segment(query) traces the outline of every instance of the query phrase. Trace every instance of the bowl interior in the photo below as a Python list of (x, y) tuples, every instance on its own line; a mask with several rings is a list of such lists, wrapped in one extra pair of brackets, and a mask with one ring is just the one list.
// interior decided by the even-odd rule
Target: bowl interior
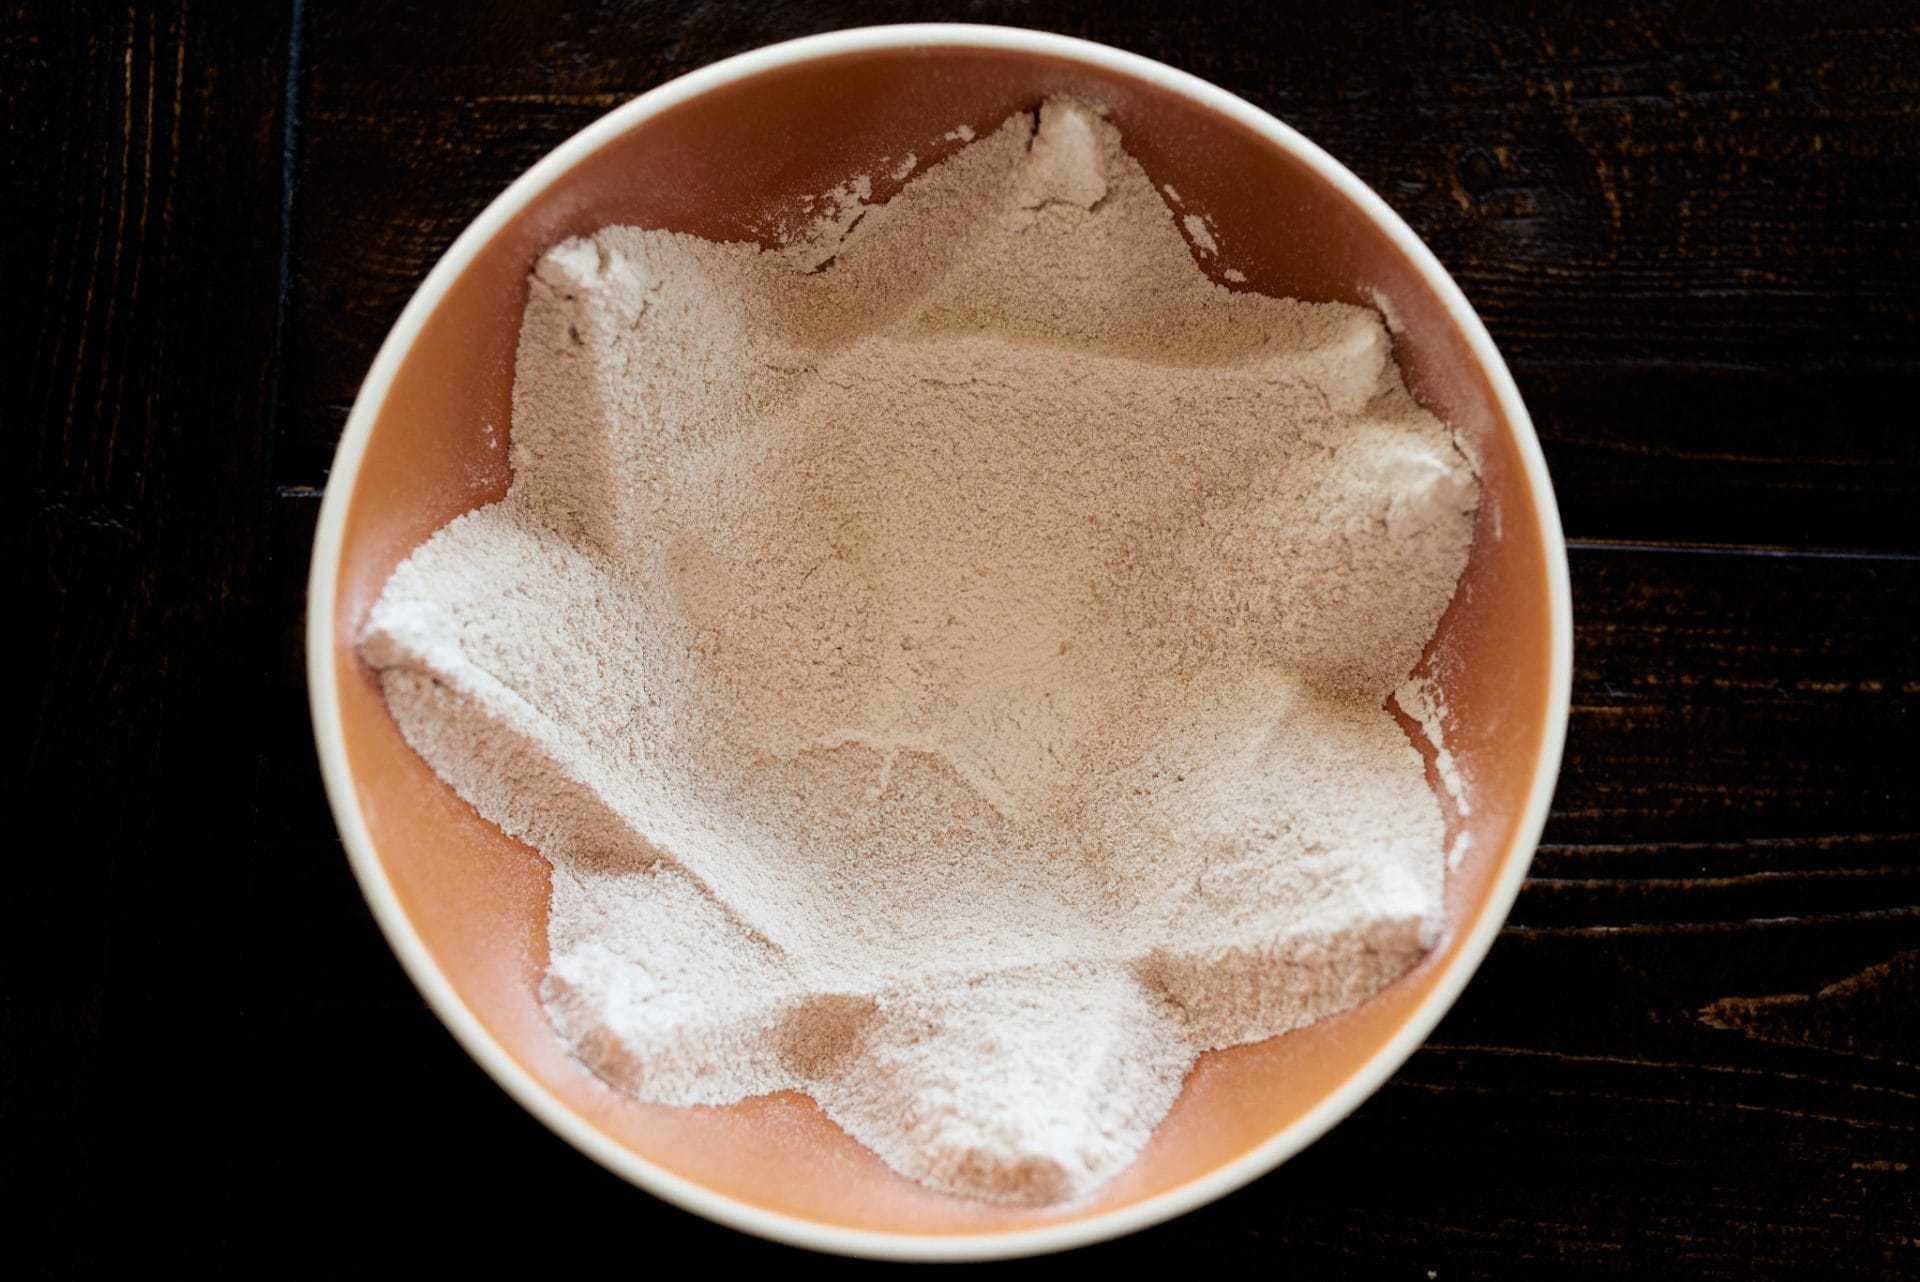
[[(1124, 1208), (1194, 1180), (1268, 1141), (1326, 1099), (1401, 1028), (1459, 955), (1472, 923), (1488, 910), (1500, 868), (1532, 854), (1522, 818), (1551, 720), (1549, 558), (1520, 450), (1491, 383), (1438, 294), (1383, 230), (1306, 163), (1266, 137), (1176, 92), (1110, 69), (1044, 54), (938, 45), (837, 54), (740, 78), (640, 122), (563, 173), (495, 234), (434, 309), (386, 393), (349, 498), (337, 596), (332, 605), (339, 720), (357, 800), (378, 858), (413, 931), (466, 1006), (497, 1044), (566, 1109), (645, 1161), (749, 1206), (826, 1225), (891, 1233), (976, 1235), (1060, 1223)], [(1243, 272), (1246, 288), (1315, 300), (1389, 301), (1401, 324), (1395, 351), (1421, 401), (1456, 427), (1482, 464), (1484, 495), (1470, 567), (1425, 662), (1454, 715), (1451, 745), (1466, 775), (1471, 817), (1450, 816), (1471, 842), (1449, 885), (1447, 940), (1412, 973), (1360, 1008), (1281, 1039), (1204, 1056), (1141, 1158), (1092, 1201), (1063, 1210), (996, 1207), (933, 1193), (891, 1172), (798, 1095), (775, 1095), (724, 1108), (678, 1109), (645, 1104), (610, 1091), (564, 1053), (535, 995), (546, 958), (547, 869), (538, 855), (480, 820), (404, 744), (354, 646), (366, 613), (393, 567), (446, 520), (504, 494), (513, 361), (530, 265), (555, 240), (618, 222), (763, 243), (797, 216), (802, 199), (864, 172), (883, 199), (901, 184), (885, 176), (910, 152), (923, 168), (959, 147), (958, 126), (983, 134), (1056, 92), (1074, 92), (1105, 107), (1148, 174), (1211, 219), (1220, 248), (1207, 270)]]

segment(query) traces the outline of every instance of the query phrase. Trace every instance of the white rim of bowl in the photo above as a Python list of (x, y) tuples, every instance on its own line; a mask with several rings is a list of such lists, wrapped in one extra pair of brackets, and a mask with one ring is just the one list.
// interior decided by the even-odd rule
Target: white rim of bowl
[[(611, 111), (555, 148), (499, 195), (440, 258), (388, 334), (358, 394), (336, 453), (320, 512), (309, 581), (307, 659), (312, 717), (324, 784), (351, 866), (391, 947), (432, 1008), (479, 1065), (523, 1107), (587, 1156), (651, 1194), (714, 1221), (776, 1241), (841, 1254), (905, 1260), (983, 1260), (1052, 1252), (1117, 1237), (1169, 1220), (1246, 1185), (1313, 1143), (1378, 1090), (1424, 1041), (1476, 972), (1511, 908), (1538, 844), (1559, 772), (1571, 690), (1572, 616), (1565, 543), (1544, 457), (1515, 383), (1480, 319), (1434, 255), (1380, 197), (1316, 144), (1263, 110), (1204, 80), (1144, 57), (1080, 39), (1015, 28), (939, 23), (860, 28), (800, 38), (737, 55), (677, 78)], [(1188, 98), (1262, 136), (1309, 166), (1382, 229), (1436, 291), (1485, 371), (1516, 438), (1535, 505), (1547, 567), (1551, 647), (1546, 732), (1518, 833), (1486, 903), (1436, 984), (1400, 1029), (1328, 1098), (1257, 1148), (1195, 1180), (1118, 1210), (1058, 1225), (1001, 1232), (922, 1235), (851, 1229), (773, 1212), (729, 1197), (657, 1166), (610, 1139), (552, 1095), (490, 1036), (429, 955), (396, 897), (356, 801), (338, 710), (334, 649), (338, 576), (350, 499), (374, 424), (401, 364), (431, 314), (476, 255), (535, 196), (586, 156), (650, 117), (731, 82), (791, 64), (848, 53), (916, 46), (960, 46), (1048, 55), (1121, 73)]]

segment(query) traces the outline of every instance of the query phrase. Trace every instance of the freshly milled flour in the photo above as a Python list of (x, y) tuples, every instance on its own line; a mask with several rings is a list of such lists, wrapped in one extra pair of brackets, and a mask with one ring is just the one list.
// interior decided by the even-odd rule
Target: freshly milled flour
[(1385, 706), (1431, 637), (1467, 558), (1478, 485), (1446, 429), (1407, 395), (1376, 313), (1228, 290), (1201, 273), (1172, 211), (1097, 112), (1059, 99), (968, 145), (856, 219), (832, 207), (832, 253), (773, 251), (621, 226), (556, 246), (536, 267), (519, 345), (508, 497), (449, 523), (394, 573), (362, 641), (407, 741), (484, 815), (553, 863), (546, 1010), (577, 1056), (608, 1082), (654, 1101), (705, 1105), (793, 1087), (900, 1171), (938, 1188), (1006, 1202), (1052, 1202), (1092, 1192), (1137, 1154), (1201, 1050), (1263, 1039), (1354, 1005), (1403, 972), (1436, 940), (1445, 862), (1443, 817), (1419, 754)]

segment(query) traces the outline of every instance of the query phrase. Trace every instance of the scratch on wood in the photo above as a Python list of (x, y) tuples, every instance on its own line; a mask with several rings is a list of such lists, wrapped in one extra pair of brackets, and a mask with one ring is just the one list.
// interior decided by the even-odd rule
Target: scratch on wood
[(183, 2), (170, 33), (175, 42), (175, 73), (169, 136), (170, 154), (167, 172), (168, 188), (161, 215), (164, 226), (169, 229), (172, 225), (174, 199), (174, 179), (181, 160), (181, 128), (183, 116), (185, 70), (187, 7)]
[(631, 99), (632, 94), (614, 91), (592, 92), (572, 92), (547, 91), (531, 93), (499, 93), (470, 95), (468, 101), (475, 104), (490, 104), (568, 106), (608, 106), (617, 105)]
[[(133, 134), (134, 87), (134, 63), (139, 33), (138, 13), (130, 7), (128, 11), (127, 43), (122, 59), (123, 81), (119, 193), (111, 276), (104, 330), (104, 342), (111, 342), (115, 332), (114, 323), (119, 301), (122, 257), (125, 249), (131, 167), (130, 163)], [(121, 413), (120, 399), (116, 396), (105, 442), (102, 487), (110, 488)], [(95, 420), (104, 417), (108, 395), (110, 359), (104, 359), (94, 406)], [(125, 367), (123, 363), (117, 385), (124, 389)], [(140, 256), (135, 254), (136, 272)]]
[[(63, 435), (64, 446), (61, 459), (63, 469), (71, 465), (73, 444), (77, 435), (71, 430), (87, 346), (88, 326), (98, 274), (101, 246), (104, 239), (106, 198), (103, 190), (99, 198), (88, 278), (77, 327), (79, 332), (73, 374), (69, 382), (69, 392), (64, 414), (68, 430)], [(87, 48), (89, 60), (93, 50), (93, 39), (90, 33)]]
[(1544, 1048), (1430, 1041), (1422, 1050), (1437, 1055), (1457, 1055), (1470, 1054), (1522, 1059), (1542, 1059), (1565, 1065), (1600, 1066), (1650, 1070), (1665, 1073), (1700, 1073), (1730, 1077), (1772, 1078), (1828, 1088), (1840, 1088), (1858, 1092), (1864, 1091), (1920, 1102), (1919, 1094), (1884, 1085), (1871, 1085), (1835, 1077), (1826, 1077), (1769, 1066), (1742, 1066), (1640, 1057), (1587, 1054)]
[[(155, 82), (158, 78), (159, 48), (157, 17), (148, 14), (147, 77), (144, 110), (144, 132), (142, 148), (142, 186), (136, 235), (144, 248), (150, 209), (152, 184)], [(144, 251), (135, 257), (128, 292), (130, 302), (138, 300), (142, 270), (146, 255)], [(121, 371), (121, 388), (124, 392), (126, 369), (124, 364)]]
[(1707, 1027), (1739, 1032), (1754, 1040), (1823, 1050), (1904, 1064), (1919, 1063), (1911, 1014), (1920, 995), (1920, 950), (1901, 953), (1809, 994), (1795, 993), (1752, 997), (1731, 996), (1712, 1003), (1696, 1012), (1696, 1019)]

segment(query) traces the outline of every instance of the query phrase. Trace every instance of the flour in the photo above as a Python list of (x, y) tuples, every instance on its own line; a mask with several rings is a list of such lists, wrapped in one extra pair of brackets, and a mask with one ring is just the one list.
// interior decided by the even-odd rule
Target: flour
[(1429, 679), (1411, 677), (1395, 690), (1394, 698), (1399, 707), (1421, 726), (1423, 734), (1435, 750), (1435, 770), (1458, 814), (1464, 817), (1472, 813), (1467, 789), (1458, 764), (1448, 746), (1449, 738), (1445, 729), (1449, 714), (1437, 685)]
[(1466, 563), (1478, 485), (1448, 432), (1404, 390), (1377, 314), (1223, 289), (1198, 270), (1168, 207), (1098, 113), (1055, 99), (933, 165), (882, 206), (853, 182), (828, 199), (803, 249), (784, 253), (620, 226), (556, 246), (535, 269), (517, 357), (509, 496), (443, 528), (394, 572), (361, 644), (407, 740), (483, 816), (538, 848), (553, 865), (545, 1009), (578, 1058), (611, 1084), (657, 1102), (709, 1105), (796, 1088), (895, 1168), (936, 1188), (1013, 1203), (1084, 1197), (1138, 1153), (1199, 1051), (1267, 1038), (1353, 1006), (1402, 973), (1436, 942), (1446, 831), (1419, 756), (1384, 705), (1420, 657)]
[[(814, 198), (819, 208), (802, 228), (789, 233), (778, 253), (793, 270), (805, 273), (818, 270), (836, 254), (840, 243), (869, 209), (873, 191), (869, 175), (858, 175)], [(909, 155), (905, 171), (910, 172), (915, 160)]]
[[(1422, 735), (1434, 751), (1434, 770), (1458, 817), (1463, 819), (1472, 814), (1470, 792), (1457, 759), (1449, 747), (1450, 737), (1446, 729), (1450, 716), (1437, 683), (1432, 678), (1411, 677), (1394, 691), (1393, 701), (1402, 712), (1419, 724)], [(1446, 864), (1449, 871), (1458, 870), (1471, 847), (1471, 835), (1464, 826), (1455, 832), (1447, 847)]]
[(1219, 247), (1204, 219), (1196, 214), (1184, 215), (1182, 222), (1197, 251), (1206, 256), (1217, 256)]

